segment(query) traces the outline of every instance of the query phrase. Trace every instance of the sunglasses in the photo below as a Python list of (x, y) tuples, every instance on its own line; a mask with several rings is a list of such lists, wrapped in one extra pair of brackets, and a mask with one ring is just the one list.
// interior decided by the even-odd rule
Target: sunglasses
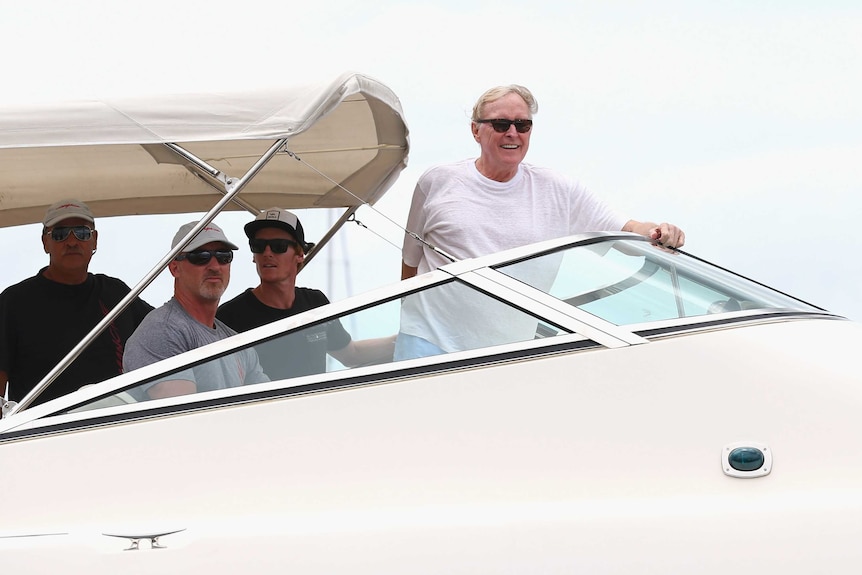
[(268, 245), (274, 254), (281, 254), (286, 252), (289, 247), (298, 247), (298, 243), (294, 241), (286, 239), (250, 239), (249, 242), (250, 250), (256, 254), (263, 254)]
[(509, 130), (510, 126), (514, 125), (518, 133), (526, 133), (530, 131), (533, 123), (532, 120), (526, 119), (515, 120), (503, 119), (477, 119), (475, 123), (485, 123), (490, 124), (495, 131), (499, 133), (504, 133)]
[(91, 239), (94, 230), (86, 226), (82, 225), (81, 226), (61, 227), (56, 227), (45, 234), (50, 234), (52, 239), (57, 242), (65, 241), (72, 232), (79, 241), (86, 241)]
[(234, 253), (230, 250), (215, 250), (213, 251), (196, 251), (180, 254), (176, 256), (175, 260), (179, 261), (186, 260), (193, 265), (198, 266), (206, 265), (214, 256), (219, 264), (225, 265), (230, 263), (233, 259)]

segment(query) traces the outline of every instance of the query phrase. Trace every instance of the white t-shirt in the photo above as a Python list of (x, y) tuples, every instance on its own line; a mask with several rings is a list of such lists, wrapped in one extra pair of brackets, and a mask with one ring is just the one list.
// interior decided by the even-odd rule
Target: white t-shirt
[[(612, 209), (581, 184), (552, 170), (522, 163), (515, 177), (504, 183), (484, 177), (475, 166), (475, 158), (431, 168), (421, 176), (415, 189), (406, 228), (459, 260), (481, 256), (540, 241), (591, 231), (620, 231), (628, 219)], [(478, 309), (462, 309), (463, 294), (459, 298), (447, 297), (432, 290), (407, 297), (402, 305), (401, 331), (428, 340), (447, 351), (472, 348), (511, 341), (511, 336), (505, 334), (514, 328), (503, 319), (493, 322), (500, 325), (473, 325)], [(407, 265), (417, 267), (420, 274), (449, 263), (447, 258), (406, 234), (401, 257)]]

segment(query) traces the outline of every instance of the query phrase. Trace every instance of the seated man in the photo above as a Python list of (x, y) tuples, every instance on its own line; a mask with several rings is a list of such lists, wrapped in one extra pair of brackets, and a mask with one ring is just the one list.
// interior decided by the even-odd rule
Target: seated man
[[(230, 281), (230, 265), (236, 245), (228, 241), (221, 229), (212, 222), (198, 233), (169, 265), (169, 269), (174, 278), (174, 297), (162, 306), (150, 313), (128, 340), (123, 358), (124, 370), (129, 371), (236, 334), (237, 333), (215, 317), (220, 298)], [(246, 349), (187, 370), (166, 379), (148, 384), (145, 388), (131, 392), (140, 399), (154, 399), (268, 381), (260, 366), (256, 352), (252, 349)], [(190, 222), (180, 227), (173, 240), (173, 248), (188, 234), (197, 222)]]
[[(88, 272), (90, 262), (97, 249), (98, 234), (93, 213), (84, 202), (75, 199), (61, 200), (50, 207), (44, 216), (41, 242), (50, 262), (35, 275), (6, 289), (0, 296), (0, 398), (8, 382), (8, 399), (18, 402), (32, 390), (131, 290), (124, 282), (116, 278)], [(108, 326), (45, 390), (32, 404), (36, 405), (72, 392), (84, 385), (100, 382), (122, 373), (122, 357), (126, 341), (141, 321), (154, 308), (137, 297)]]
[[(260, 281), (257, 287), (249, 289), (219, 307), (217, 317), (230, 327), (241, 332), (327, 304), (329, 300), (321, 290), (296, 287), (296, 277), (303, 264), (308, 245), (305, 241), (303, 227), (295, 214), (280, 208), (274, 207), (264, 211), (244, 227)], [(264, 370), (273, 380), (325, 372), (327, 352), (347, 367), (391, 361), (395, 336), (355, 341), (337, 319), (326, 323), (308, 327), (285, 338), (257, 345)]]

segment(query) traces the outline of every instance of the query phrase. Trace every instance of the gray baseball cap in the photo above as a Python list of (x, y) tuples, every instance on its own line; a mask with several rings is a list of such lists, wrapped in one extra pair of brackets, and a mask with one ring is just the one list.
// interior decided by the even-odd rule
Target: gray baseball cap
[[(193, 251), (206, 244), (212, 242), (221, 242), (225, 244), (232, 250), (239, 250), (238, 246), (229, 241), (220, 227), (211, 222), (200, 231), (183, 249), (188, 252)], [(177, 246), (182, 239), (187, 235), (199, 221), (192, 221), (181, 226), (175, 235), (172, 242), (172, 248)]]
[(57, 202), (51, 205), (46, 212), (43, 222), (43, 227), (50, 227), (64, 220), (74, 218), (79, 218), (94, 223), (94, 216), (90, 209), (84, 202), (74, 199), (65, 199)]

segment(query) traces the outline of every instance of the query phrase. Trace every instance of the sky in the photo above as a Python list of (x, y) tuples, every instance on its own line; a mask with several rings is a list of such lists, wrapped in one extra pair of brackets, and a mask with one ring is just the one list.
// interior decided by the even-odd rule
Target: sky
[[(411, 148), (408, 168), (375, 208), (362, 207), (357, 215), (371, 230), (350, 225), (300, 274), (299, 285), (322, 289), (335, 300), (399, 280), (400, 245), (414, 183), (429, 166), (479, 155), (470, 133), (469, 113), (477, 97), (490, 86), (517, 82), (530, 88), (539, 102), (527, 162), (556, 169), (582, 181), (615, 208), (635, 219), (673, 222), (686, 230), (686, 251), (851, 319), (862, 320), (862, 235), (852, 232), (862, 210), (862, 3), (837, 1), (549, 1), (390, 1), (246, 2), (157, 0), (141, 3), (0, 0), (0, 51), (3, 55), (0, 103), (280, 85), (332, 78), (347, 70), (370, 75), (388, 85), (400, 98), (410, 132)], [(201, 214), (99, 219), (99, 248), (90, 270), (116, 276), (134, 286), (167, 251), (176, 228)], [(0, 229), (4, 250), (0, 289), (33, 275), (48, 262), (39, 242), (40, 225)], [(230, 212), (214, 220), (243, 248), (234, 261), (227, 299), (258, 283), (241, 228), (252, 216)], [(160, 306), (172, 293), (172, 280), (165, 271), (143, 294), (150, 303)], [(317, 240), (327, 229), (331, 213), (301, 213), (308, 240)]]

